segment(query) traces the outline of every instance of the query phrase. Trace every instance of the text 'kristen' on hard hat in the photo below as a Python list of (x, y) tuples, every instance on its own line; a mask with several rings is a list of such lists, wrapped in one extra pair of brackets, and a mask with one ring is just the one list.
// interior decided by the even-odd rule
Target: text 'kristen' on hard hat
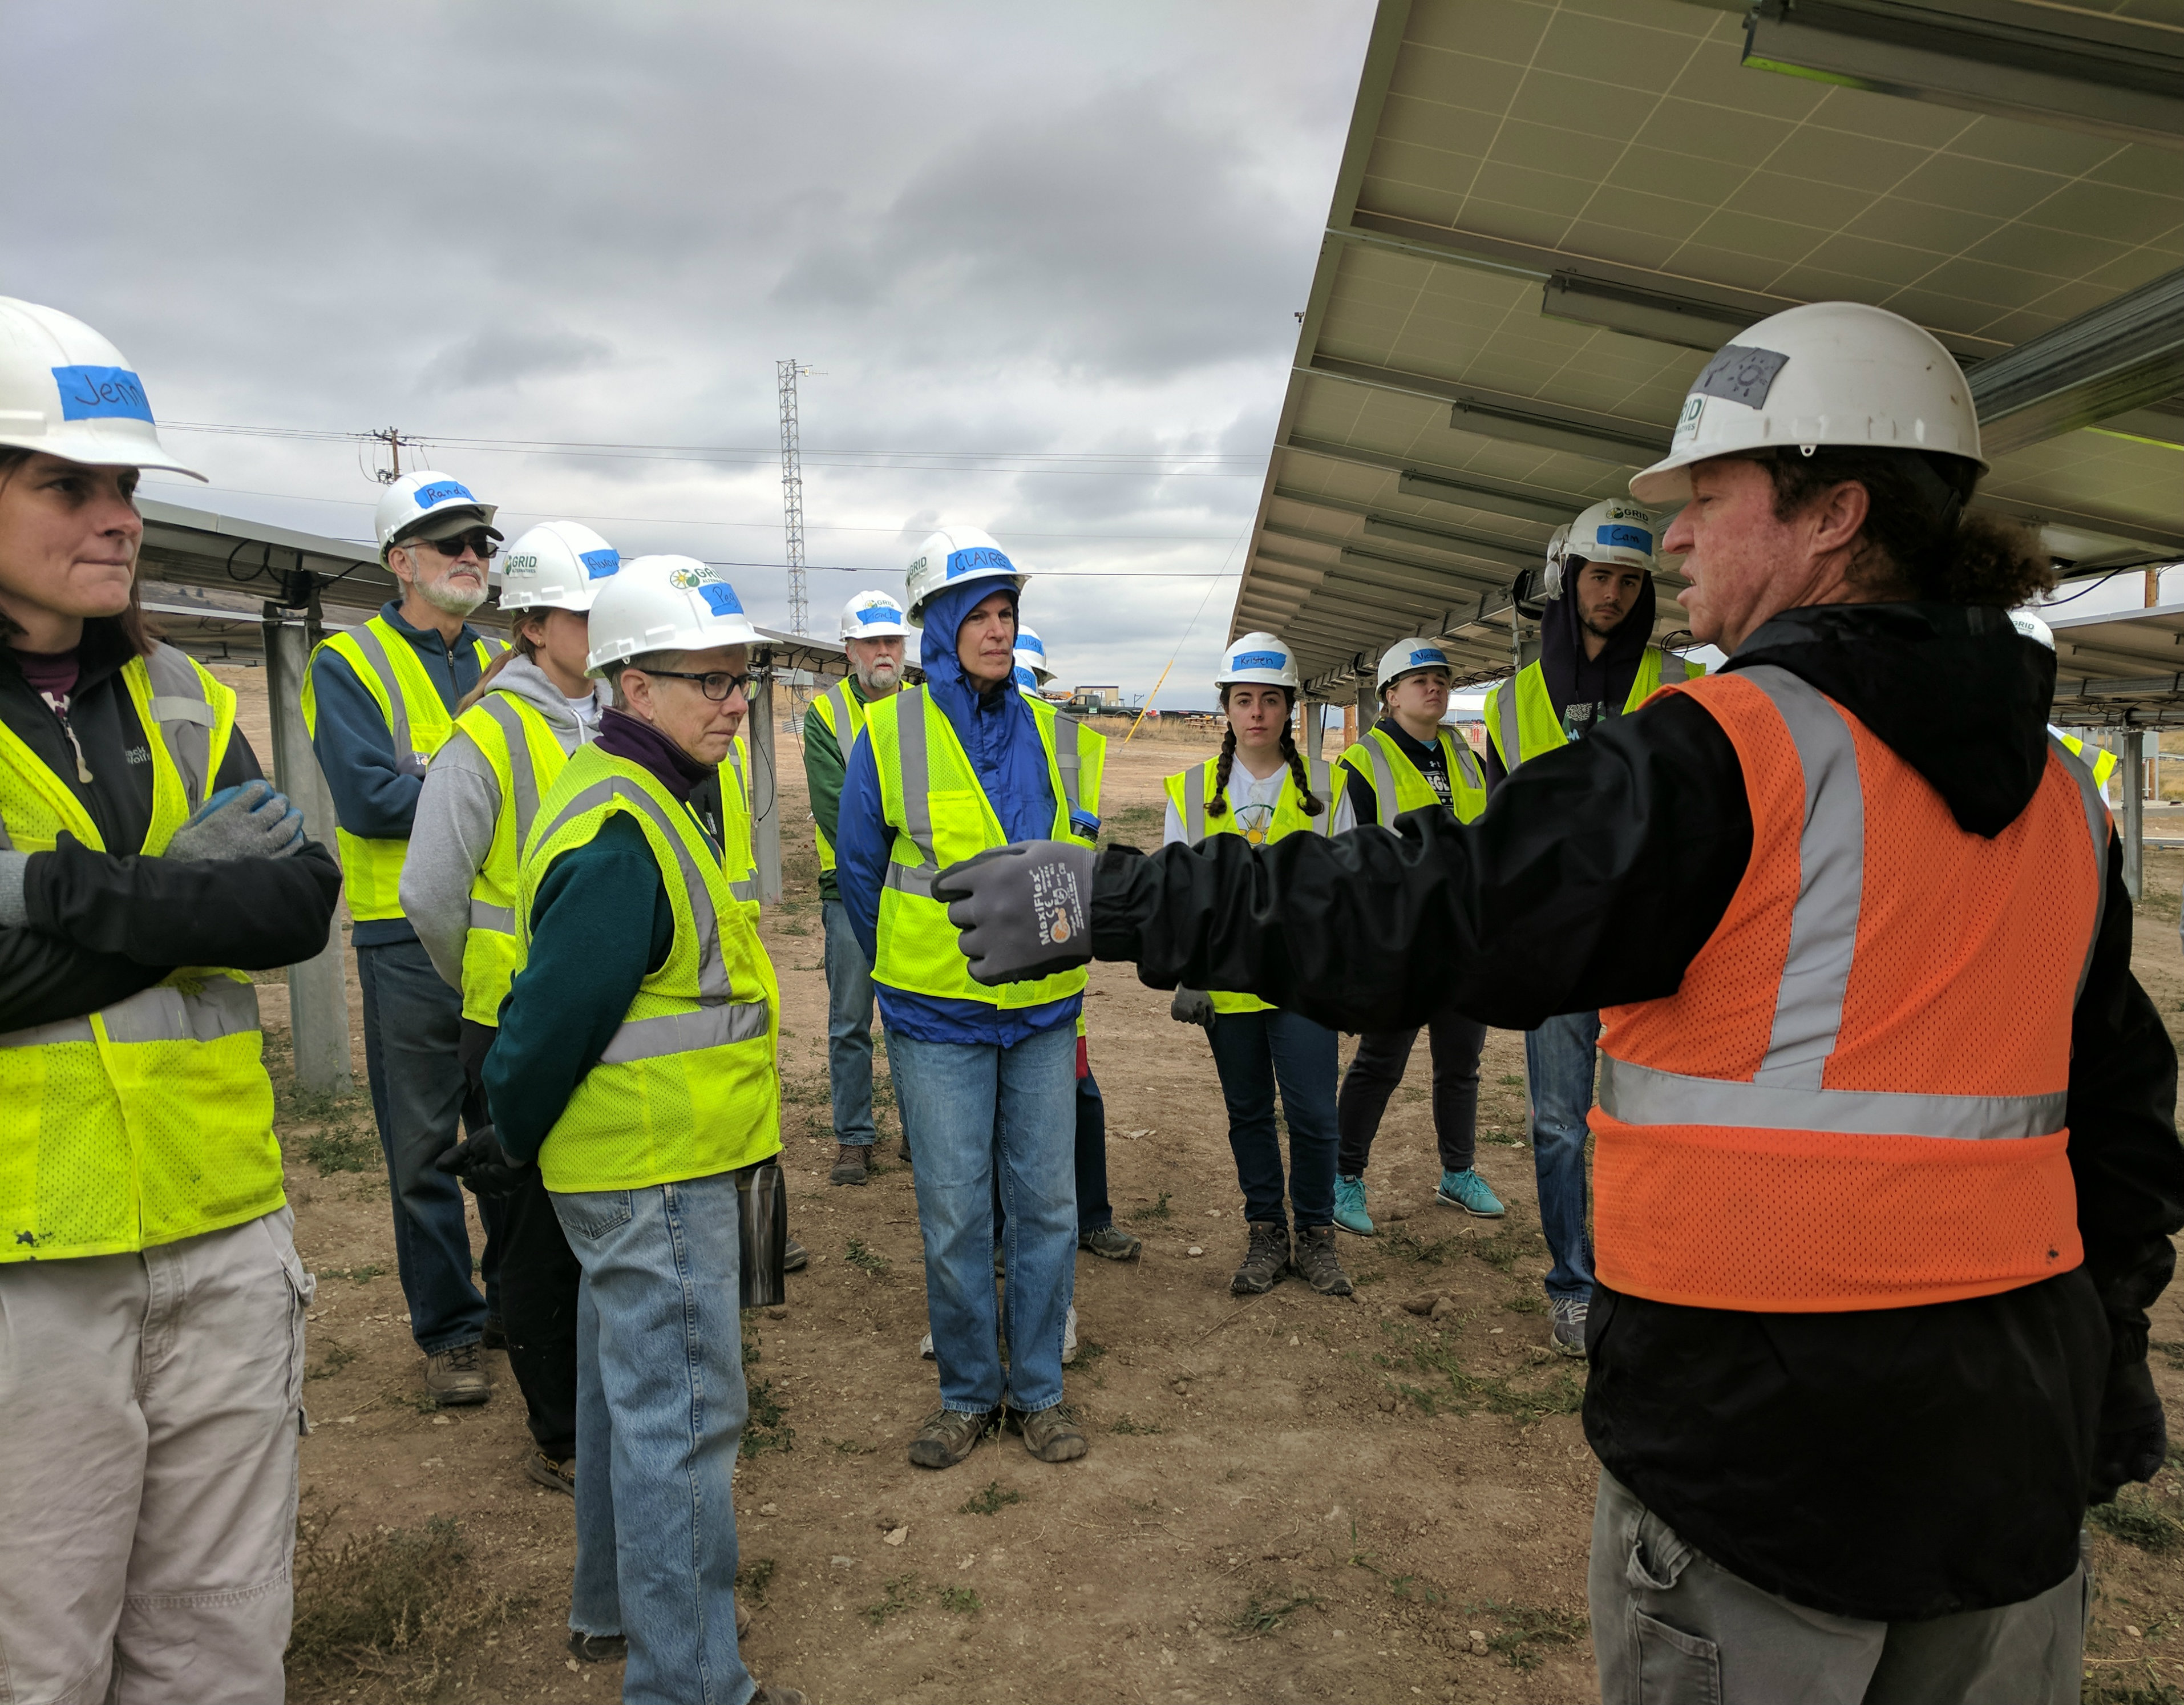
[(924, 605), (944, 587), (977, 581), (1004, 582), (1019, 592), (1028, 576), (1016, 566), (988, 532), (974, 527), (952, 527), (937, 531), (928, 538), (907, 570), (908, 615), (912, 625), (921, 625)]
[(1379, 666), (1377, 684), (1381, 690), (1407, 675), (1435, 669), (1452, 677), (1453, 666), (1445, 650), (1435, 642), (1420, 637), (1400, 640), (1383, 655)]
[(1548, 599), (1563, 597), (1572, 563), (1580, 562), (1635, 567), (1649, 571), (1656, 568), (1657, 520), (1650, 512), (1628, 499), (1611, 499), (1588, 507), (1569, 525), (1558, 529), (1549, 543), (1542, 589)]
[(503, 535), (491, 526), (498, 506), (481, 501), (459, 478), (433, 471), (417, 471), (393, 480), (380, 499), (375, 510), (375, 528), (382, 559), (389, 549), (412, 537), (443, 537), (443, 528), (459, 529), (465, 521), (482, 524), (495, 540)]
[(94, 329), (58, 309), (0, 296), (0, 447), (47, 454), (88, 465), (170, 471), (203, 481), (206, 476), (170, 455), (160, 440), (143, 383), (118, 348)]
[(840, 617), (838, 638), (844, 639), (906, 636), (909, 631), (902, 605), (889, 594), (881, 590), (864, 590), (853, 594), (846, 602)]
[(1643, 504), (1663, 504), (1690, 499), (1690, 466), (1711, 458), (1777, 446), (1839, 447), (1938, 453), (1965, 458), (1984, 472), (1976, 415), (1964, 374), (1947, 349), (1929, 332), (1897, 314), (1862, 303), (1810, 303), (1760, 320), (1718, 352), (1688, 391), (1668, 456), (1633, 477), (1630, 492)]
[(500, 582), (500, 606), (506, 611), (556, 608), (577, 613), (588, 612), (602, 584), (616, 575), (621, 565), (617, 551), (596, 532), (574, 521), (549, 521), (534, 526), (517, 538), (496, 560), (495, 571)]
[(1295, 693), (1301, 688), (1295, 653), (1279, 638), (1269, 632), (1254, 631), (1231, 643), (1223, 654), (1213, 683), (1218, 688), (1236, 684), (1261, 684), (1284, 687)]
[(762, 638), (748, 619), (734, 590), (711, 566), (685, 555), (658, 554), (631, 559), (600, 590), (589, 613), (588, 673), (604, 678), (615, 664), (642, 654), (665, 651), (690, 651), (761, 643)]
[(1036, 632), (1019, 622), (1015, 645), (1014, 661), (1018, 671), (1029, 671), (1036, 685), (1042, 687), (1053, 677), (1054, 671), (1050, 666), (1044, 642)]

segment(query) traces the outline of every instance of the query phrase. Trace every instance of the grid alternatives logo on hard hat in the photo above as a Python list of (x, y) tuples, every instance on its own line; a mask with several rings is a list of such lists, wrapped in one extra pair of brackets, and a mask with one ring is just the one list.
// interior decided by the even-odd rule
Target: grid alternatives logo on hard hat
[(0, 296), (0, 447), (47, 454), (88, 465), (126, 467), (176, 472), (202, 481), (206, 476), (171, 456), (159, 439), (145, 386), (119, 349), (92, 328), (60, 310)]
[(590, 610), (588, 673), (603, 677), (615, 664), (642, 654), (762, 644), (763, 638), (749, 620), (734, 590), (711, 566), (685, 555), (658, 554), (628, 560), (599, 591)]
[(844, 605), (840, 620), (838, 637), (842, 639), (905, 636), (909, 631), (902, 605), (885, 591), (866, 590), (854, 593)]

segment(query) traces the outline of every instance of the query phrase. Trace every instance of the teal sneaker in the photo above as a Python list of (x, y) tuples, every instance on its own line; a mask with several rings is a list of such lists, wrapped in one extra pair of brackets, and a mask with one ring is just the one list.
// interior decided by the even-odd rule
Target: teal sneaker
[(1475, 1217), (1497, 1218), (1505, 1215), (1505, 1207), (1484, 1179), (1472, 1168), (1458, 1172), (1443, 1171), (1435, 1199), (1446, 1205), (1461, 1208)]
[(1334, 1223), (1345, 1230), (1361, 1236), (1371, 1236), (1376, 1234), (1376, 1228), (1368, 1212), (1365, 1189), (1361, 1177), (1338, 1176), (1335, 1187)]

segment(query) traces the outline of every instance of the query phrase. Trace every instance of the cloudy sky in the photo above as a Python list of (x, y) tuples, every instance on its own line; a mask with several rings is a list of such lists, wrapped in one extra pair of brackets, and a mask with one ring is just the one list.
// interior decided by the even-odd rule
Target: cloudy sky
[[(1025, 601), (1067, 680), (1150, 689), (1195, 618), (1163, 703), (1201, 701), (1227, 620), (1364, 50), (1368, 0), (1014, 4), (573, 4), (557, 0), (338, 7), (34, 0), (12, 8), (0, 92), (15, 131), (45, 142), (0, 181), (0, 293), (61, 306), (105, 332), (142, 372), (161, 421), (348, 433), (395, 425), (518, 523), (583, 516), (627, 554), (678, 550), (723, 564), (759, 621), (785, 621), (775, 360), (800, 360), (814, 629), (864, 585), (895, 588), (917, 542), (941, 520), (984, 526), (1042, 578)], [(209, 490), (162, 478), (149, 493), (354, 539), (369, 537), (375, 449), (351, 439), (176, 430), (171, 442), (212, 476)], [(612, 447), (582, 454), (511, 449), (515, 443)]]

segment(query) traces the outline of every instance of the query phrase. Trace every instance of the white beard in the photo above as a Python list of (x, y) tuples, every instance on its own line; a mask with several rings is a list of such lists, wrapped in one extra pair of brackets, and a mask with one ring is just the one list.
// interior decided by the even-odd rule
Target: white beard
[(855, 672), (858, 682), (866, 694), (874, 696), (883, 696), (894, 691), (902, 683), (903, 666), (894, 659), (883, 659), (859, 667)]
[(456, 592), (446, 582), (437, 584), (426, 583), (421, 577), (416, 588), (426, 601), (442, 612), (465, 618), (487, 600), (488, 589), (482, 586), (475, 593)]

